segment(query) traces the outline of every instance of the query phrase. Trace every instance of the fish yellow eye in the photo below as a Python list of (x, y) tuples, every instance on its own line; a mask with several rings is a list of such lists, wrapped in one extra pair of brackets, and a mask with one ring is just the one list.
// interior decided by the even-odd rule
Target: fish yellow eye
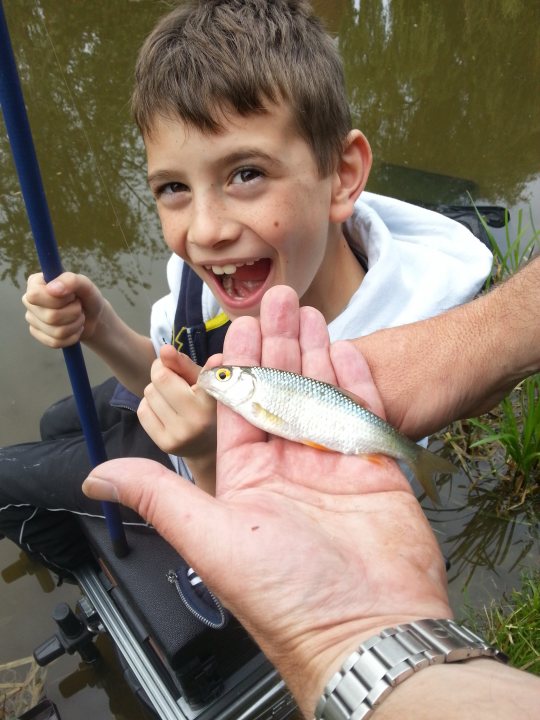
[(215, 374), (217, 379), (220, 381), (227, 381), (231, 376), (231, 371), (227, 368), (222, 367), (217, 370)]

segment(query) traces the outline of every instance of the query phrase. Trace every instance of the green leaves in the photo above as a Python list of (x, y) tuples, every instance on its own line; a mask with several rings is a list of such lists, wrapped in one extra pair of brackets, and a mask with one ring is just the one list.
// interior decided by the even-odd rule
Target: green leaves
[(537, 374), (526, 379), (507, 397), (503, 400), (497, 409), (489, 415), (489, 422), (485, 419), (471, 419), (470, 423), (484, 435), (470, 444), (470, 449), (497, 443), (504, 452), (506, 464), (516, 492), (527, 494), (538, 491), (540, 482), (540, 375)]

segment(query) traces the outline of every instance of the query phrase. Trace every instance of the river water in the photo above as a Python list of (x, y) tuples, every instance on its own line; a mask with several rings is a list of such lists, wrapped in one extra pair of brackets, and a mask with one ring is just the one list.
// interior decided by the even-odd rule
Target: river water
[[(452, 204), (474, 201), (509, 208), (514, 225), (521, 210), (524, 223), (540, 222), (540, 95), (535, 89), (540, 68), (540, 45), (537, 41), (540, 5), (522, 0), (487, 0), (483, 2), (421, 3), (399, 0), (320, 0), (313, 4), (340, 41), (355, 120), (371, 142), (376, 164), (367, 188), (413, 201)], [(65, 267), (92, 276), (123, 317), (138, 330), (146, 333), (151, 303), (165, 292), (164, 265), (167, 258), (145, 178), (144, 150), (128, 114), (131, 74), (138, 46), (166, 5), (153, 0), (75, 3), (64, 0), (4, 0), (53, 221)], [(0, 125), (0, 273), (2, 372), (0, 378), (1, 444), (37, 439), (39, 417), (48, 404), (70, 392), (61, 353), (46, 350), (29, 338), (20, 300), (27, 275), (38, 267), (5, 133)], [(467, 601), (477, 605), (498, 597), (518, 581), (521, 567), (539, 565), (538, 520), (524, 516), (511, 525), (492, 520), (488, 504), (467, 502), (467, 478), (461, 476), (443, 490), (443, 510), (435, 512), (426, 508), (446, 554), (452, 557), (450, 593), (458, 611)], [(31, 564), (6, 540), (0, 542), (0, 664), (26, 657), (53, 629), (50, 613), (57, 601), (76, 599), (75, 587), (55, 588), (50, 576)], [(46, 690), (66, 720), (143, 717), (118, 675), (112, 656), (105, 646), (106, 664), (97, 670), (79, 667), (75, 657), (63, 657), (47, 669)], [(93, 383), (109, 376), (105, 367), (87, 353), (89, 372)]]

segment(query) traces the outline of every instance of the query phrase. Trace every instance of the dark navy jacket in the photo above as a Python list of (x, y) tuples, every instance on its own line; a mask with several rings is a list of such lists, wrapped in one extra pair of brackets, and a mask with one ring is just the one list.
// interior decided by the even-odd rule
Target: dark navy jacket
[(202, 366), (211, 355), (222, 352), (225, 335), (230, 324), (227, 316), (223, 313), (205, 322), (202, 313), (202, 293), (203, 283), (201, 279), (188, 265), (184, 264), (179, 298), (176, 311), (171, 342), (176, 349), (189, 356), (193, 361)]

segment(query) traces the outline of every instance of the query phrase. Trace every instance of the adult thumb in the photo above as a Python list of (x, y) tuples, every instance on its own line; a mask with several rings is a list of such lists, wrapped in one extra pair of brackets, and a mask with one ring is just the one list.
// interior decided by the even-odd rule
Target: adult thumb
[(86, 496), (100, 500), (118, 502), (131, 508), (153, 525), (159, 534), (183, 556), (185, 560), (193, 564), (196, 559), (199, 567), (203, 548), (212, 541), (212, 530), (219, 527), (219, 519), (223, 520), (221, 507), (218, 501), (175, 473), (154, 461), (136, 458), (124, 458), (109, 461), (95, 467), (84, 482), (82, 488)]

